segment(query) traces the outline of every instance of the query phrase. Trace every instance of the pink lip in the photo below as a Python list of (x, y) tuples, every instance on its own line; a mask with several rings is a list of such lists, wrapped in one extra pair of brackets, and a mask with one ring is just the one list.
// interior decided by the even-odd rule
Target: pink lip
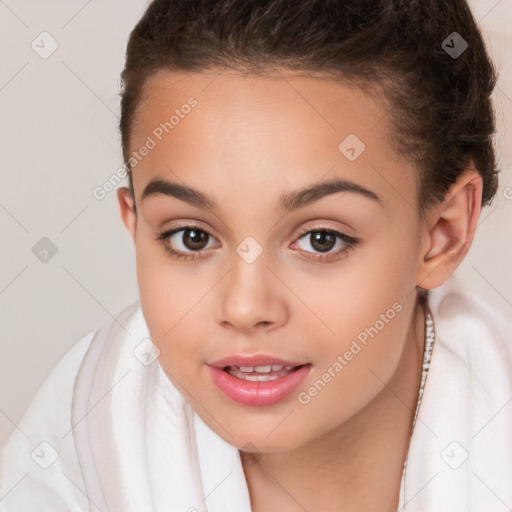
[(250, 367), (259, 366), (275, 365), (290, 366), (299, 366), (305, 364), (305, 363), (284, 360), (270, 355), (265, 354), (245, 355), (241, 354), (239, 355), (229, 356), (210, 363), (208, 365), (220, 368), (224, 368), (227, 366), (252, 366)]
[[(213, 381), (222, 392), (237, 403), (250, 406), (268, 406), (279, 402), (287, 396), (305, 379), (311, 368), (311, 364), (306, 364), (284, 377), (274, 380), (266, 381), (262, 382), (258, 381), (248, 381), (234, 377), (222, 369), (226, 366), (239, 366), (232, 363), (233, 359), (227, 359), (225, 360), (217, 361), (215, 365), (208, 365), (210, 372)], [(272, 358), (270, 361), (268, 358), (264, 360), (270, 364), (281, 364), (284, 366), (297, 366), (296, 364)], [(260, 366), (267, 365), (262, 363), (254, 364), (254, 359), (241, 361), (239, 357), (236, 359), (241, 366)], [(223, 364), (227, 360), (229, 364)]]

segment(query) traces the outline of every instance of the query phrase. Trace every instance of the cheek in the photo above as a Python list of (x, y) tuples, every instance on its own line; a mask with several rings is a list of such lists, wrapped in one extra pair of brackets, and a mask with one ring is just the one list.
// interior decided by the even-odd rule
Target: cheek
[(315, 324), (317, 335), (313, 335), (311, 322), (303, 327), (308, 330), (308, 338), (316, 340), (312, 354), (316, 357), (316, 365), (312, 388), (306, 389), (308, 404), (300, 406), (310, 410), (310, 418), (327, 410), (333, 426), (355, 414), (380, 392), (396, 370), (401, 358), (412, 318), (415, 299), (414, 287), (414, 244), (410, 242), (404, 245), (398, 237), (375, 239), (372, 248), (356, 251), (326, 279), (320, 276), (313, 278), (297, 277), (301, 287), (297, 293), (308, 297), (308, 306), (319, 315), (328, 329), (319, 322)]
[(162, 366), (169, 370), (180, 365), (184, 359), (190, 358), (190, 354), (199, 354), (199, 347), (194, 346), (192, 340), (202, 338), (191, 334), (190, 329), (200, 327), (204, 322), (200, 317), (200, 301), (210, 288), (205, 281), (190, 271), (186, 271), (187, 265), (169, 261), (166, 254), (157, 248), (152, 248), (147, 245), (137, 247), (137, 277), (142, 310), (153, 342), (159, 349)]
[[(413, 300), (399, 303), (385, 297), (379, 302), (374, 300), (370, 310), (364, 307), (354, 314), (341, 310), (334, 325), (337, 335), (333, 340), (325, 335), (317, 349), (318, 354), (322, 354), (315, 367), (315, 374), (297, 398), (298, 406), (303, 413), (303, 430), (311, 430), (319, 435), (347, 421), (359, 412), (383, 390), (397, 369), (404, 349), (411, 317)], [(356, 309), (358, 305), (353, 305), (351, 311)], [(323, 418), (321, 422), (316, 421), (319, 417)]]
[[(408, 302), (414, 297), (416, 257), (417, 248), (411, 238), (415, 236), (411, 225), (409, 233), (407, 227), (403, 231), (394, 233), (388, 229), (386, 234), (377, 234), (367, 243), (351, 252), (348, 257), (338, 263), (328, 264), (314, 271), (301, 271), (282, 268), (286, 281), (294, 283), (294, 292), (309, 308), (316, 317), (309, 315), (314, 322), (310, 328), (316, 327), (323, 339), (334, 341), (338, 348), (342, 348), (345, 341), (353, 338), (362, 330), (373, 325), (385, 311), (390, 310), (390, 315), (394, 315), (393, 305), (398, 302), (405, 309)], [(397, 324), (396, 320), (385, 325)]]

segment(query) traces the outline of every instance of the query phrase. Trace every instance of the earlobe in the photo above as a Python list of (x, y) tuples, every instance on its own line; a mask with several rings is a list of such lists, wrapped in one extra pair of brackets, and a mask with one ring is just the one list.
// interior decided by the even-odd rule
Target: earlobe
[(130, 234), (133, 240), (135, 241), (136, 227), (137, 218), (134, 206), (134, 199), (131, 192), (129, 188), (125, 187), (121, 187), (117, 189), (117, 194), (119, 205), (121, 218), (126, 228)]
[(425, 248), (419, 267), (417, 277), (417, 286), (424, 289), (433, 289), (445, 283), (467, 254), (471, 246), (481, 210), (482, 186), (482, 178), (475, 170), (471, 169), (460, 175), (447, 192), (444, 201), (440, 204), (435, 206), (429, 214), (428, 225), (425, 229)]

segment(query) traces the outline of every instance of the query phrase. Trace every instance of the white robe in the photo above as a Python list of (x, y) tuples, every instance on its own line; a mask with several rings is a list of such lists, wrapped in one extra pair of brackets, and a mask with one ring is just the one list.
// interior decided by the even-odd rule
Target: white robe
[[(139, 302), (135, 301), (118, 316), (119, 322), (129, 331), (130, 336), (114, 321), (108, 322), (76, 343), (58, 363), (36, 395), (2, 452), (0, 466), (0, 512), (152, 512), (250, 512), (250, 499), (238, 451), (205, 425), (164, 373), (148, 341), (149, 335)], [(429, 303), (433, 315), (436, 338), (422, 400), (410, 443), (407, 465), (400, 491), (400, 509), (409, 512), (503, 512), (512, 510), (512, 322), (475, 296), (450, 281), (441, 287), (430, 292)]]

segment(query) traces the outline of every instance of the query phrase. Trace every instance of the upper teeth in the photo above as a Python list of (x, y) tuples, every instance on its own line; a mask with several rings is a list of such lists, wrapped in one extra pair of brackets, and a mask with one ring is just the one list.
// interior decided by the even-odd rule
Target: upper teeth
[(294, 368), (294, 366), (287, 366), (285, 367), (282, 365), (269, 365), (265, 366), (254, 366), (256, 367), (248, 366), (244, 367), (242, 366), (238, 367), (241, 372), (247, 372), (268, 373), (272, 371), (276, 371), (280, 370), (284, 367), (287, 370)]

